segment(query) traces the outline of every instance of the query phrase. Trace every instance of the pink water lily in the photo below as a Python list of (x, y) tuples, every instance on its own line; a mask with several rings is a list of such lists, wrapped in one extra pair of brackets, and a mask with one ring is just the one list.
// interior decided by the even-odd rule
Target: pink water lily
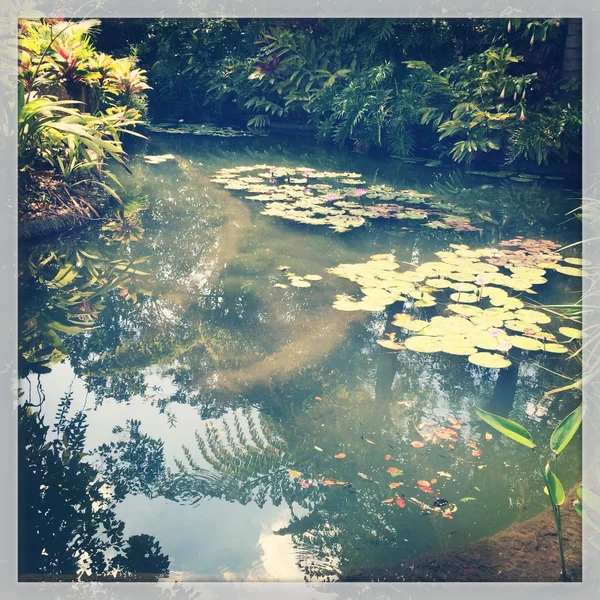
[(512, 344), (507, 340), (503, 340), (498, 343), (497, 350), (501, 352), (507, 352), (512, 348)]
[(474, 281), (475, 284), (482, 287), (490, 283), (489, 279), (482, 275), (478, 275)]
[(303, 171), (303, 174), (307, 177), (311, 176), (314, 172), (315, 171), (311, 169), (307, 169)]
[(489, 330), (489, 333), (491, 337), (496, 338), (502, 334), (502, 330), (497, 328), (493, 328)]
[(337, 194), (333, 193), (332, 193), (325, 195), (325, 199), (328, 201), (334, 201), (338, 199), (339, 198)]
[(367, 193), (368, 192), (364, 189), (362, 188), (358, 188), (354, 190), (354, 195), (358, 197), (361, 197)]

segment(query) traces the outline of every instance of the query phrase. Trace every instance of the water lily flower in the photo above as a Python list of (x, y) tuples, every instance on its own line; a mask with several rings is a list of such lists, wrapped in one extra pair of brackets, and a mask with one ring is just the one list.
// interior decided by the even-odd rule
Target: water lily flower
[(183, 123), (184, 121), (184, 119), (179, 119), (178, 121), (179, 123)]
[(490, 283), (489, 279), (482, 275), (478, 275), (474, 281), (475, 284), (482, 287)]
[(512, 344), (507, 340), (503, 340), (498, 343), (497, 350), (501, 352), (507, 352), (512, 348)]
[(334, 193), (330, 193), (325, 196), (325, 199), (328, 201), (334, 201), (338, 199), (339, 197), (338, 195)]
[(364, 189), (362, 188), (358, 188), (354, 190), (354, 195), (358, 197), (361, 197), (367, 193), (368, 192)]
[(491, 328), (489, 332), (491, 337), (496, 338), (500, 335), (502, 334), (502, 330), (497, 328)]
[(307, 169), (303, 171), (303, 173), (307, 178), (313, 174), (314, 170), (312, 169)]
[(227, 127), (227, 130), (231, 130), (234, 128), (230, 127)]

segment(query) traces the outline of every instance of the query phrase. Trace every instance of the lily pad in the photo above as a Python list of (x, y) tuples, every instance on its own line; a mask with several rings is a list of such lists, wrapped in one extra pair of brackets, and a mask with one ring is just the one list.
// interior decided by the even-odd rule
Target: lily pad
[(501, 354), (485, 352), (477, 352), (477, 353), (470, 355), (468, 359), (471, 363), (482, 367), (498, 369), (509, 367), (512, 362), (501, 355)]
[(581, 330), (570, 327), (560, 327), (558, 331), (566, 337), (572, 339), (581, 339), (582, 337), (582, 332)]
[(414, 336), (406, 339), (404, 343), (407, 349), (415, 352), (428, 353), (439, 352), (441, 349), (444, 342), (443, 338), (427, 336)]

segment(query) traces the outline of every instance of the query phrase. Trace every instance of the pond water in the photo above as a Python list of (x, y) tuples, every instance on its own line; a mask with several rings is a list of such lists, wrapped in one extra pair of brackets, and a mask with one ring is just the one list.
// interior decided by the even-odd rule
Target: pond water
[[(326, 270), (343, 263), (365, 263), (373, 254), (393, 254), (400, 263), (416, 267), (457, 243), (480, 249), (519, 236), (568, 244), (580, 239), (579, 221), (566, 215), (579, 204), (577, 184), (557, 178), (490, 177), (426, 164), (337, 152), (286, 138), (224, 138), (153, 134), (144, 154), (175, 156), (159, 164), (147, 164), (140, 153), (124, 181), (131, 228), (105, 227), (22, 245), (20, 259), (20, 337), (22, 401), (37, 405), (48, 429), (44, 438), (86, 453), (83, 459), (108, 483), (91, 509), (81, 513), (77, 494), (86, 494), (77, 473), (43, 483), (42, 494), (27, 478), (21, 487), (20, 506), (38, 519), (35, 535), (21, 524), (20, 575), (69, 573), (70, 562), (43, 560), (68, 546), (84, 548), (103, 536), (100, 516), (109, 505), (124, 526), (123, 536), (153, 535), (170, 561), (170, 580), (271, 580), (334, 579), (356, 568), (407, 562), (489, 536), (542, 511), (547, 505), (532, 452), (494, 433), (473, 413), (474, 404), (519, 421), (530, 430), (546, 457), (548, 436), (559, 421), (581, 402), (577, 392), (563, 393), (541, 402), (543, 394), (578, 375), (580, 363), (561, 354), (522, 351), (508, 369), (485, 369), (449, 353), (394, 352), (378, 345), (402, 302), (377, 311), (340, 311), (331, 307), (338, 294), (358, 295), (359, 286)], [(393, 220), (376, 220), (344, 233), (261, 214), (265, 206), (210, 180), (219, 169), (258, 164), (360, 173), (365, 187), (383, 184), (424, 193), (468, 211), (479, 230), (435, 229)], [(561, 305), (577, 301), (581, 279), (552, 272), (530, 301)], [(581, 468), (579, 435), (560, 458), (560, 474), (566, 489), (579, 482)], [(53, 520), (41, 518), (36, 502), (52, 513), (61, 501), (76, 507)], [(288, 273), (321, 275), (307, 287), (289, 286)], [(430, 319), (440, 307), (416, 309), (403, 309)], [(442, 499), (456, 512), (423, 509)], [(21, 426), (21, 454), (28, 444), (32, 429)], [(554, 319), (552, 330), (571, 323)]]

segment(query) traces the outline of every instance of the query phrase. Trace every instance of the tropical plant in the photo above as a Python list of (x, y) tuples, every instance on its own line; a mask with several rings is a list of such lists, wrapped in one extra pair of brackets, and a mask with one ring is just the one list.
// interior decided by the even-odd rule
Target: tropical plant
[(491, 413), (475, 406), (475, 411), (478, 416), (489, 425), (507, 437), (532, 450), (545, 486), (545, 491), (548, 495), (555, 523), (558, 539), (561, 568), (561, 576), (565, 581), (569, 580), (565, 561), (563, 537), (560, 507), (565, 502), (566, 496), (563, 486), (556, 474), (558, 457), (561, 452), (565, 449), (576, 433), (582, 423), (582, 404), (562, 420), (552, 433), (549, 442), (549, 447), (553, 457), (544, 466), (537, 451), (537, 447), (529, 431), (520, 424), (506, 418)]

